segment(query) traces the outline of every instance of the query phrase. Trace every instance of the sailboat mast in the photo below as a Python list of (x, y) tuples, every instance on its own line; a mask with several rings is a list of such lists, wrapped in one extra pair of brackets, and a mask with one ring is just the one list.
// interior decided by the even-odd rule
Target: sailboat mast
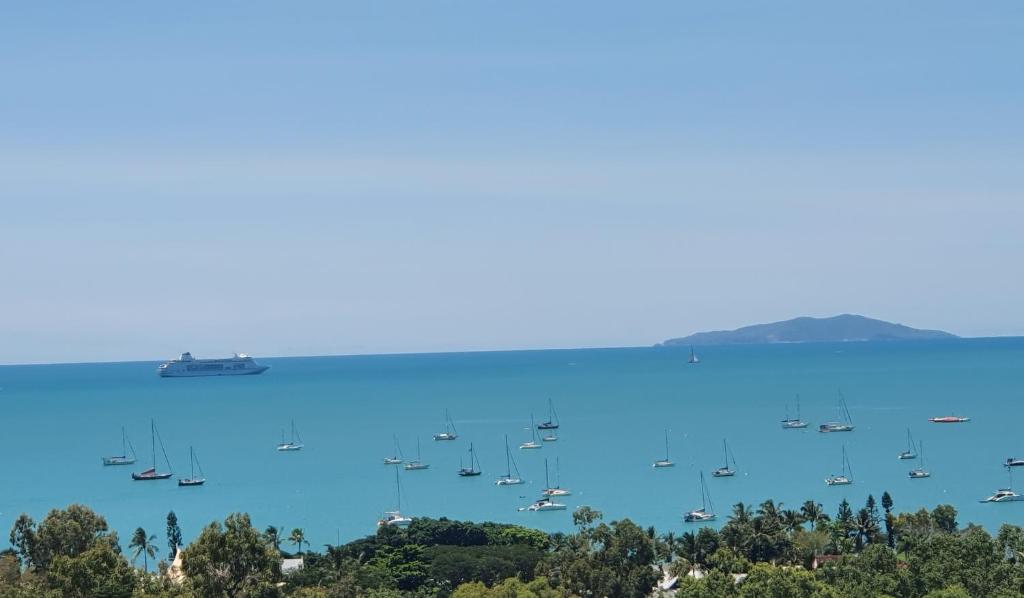
[(508, 442), (507, 435), (505, 435), (506, 462), (506, 468), (507, 472), (506, 477), (511, 477), (511, 468), (509, 448)]
[(151, 450), (153, 462), (153, 469), (156, 469), (155, 444), (155, 421), (151, 419)]
[(549, 475), (548, 460), (549, 459), (545, 458), (545, 485), (546, 489), (551, 487), (549, 479)]
[(665, 458), (667, 462), (669, 459), (668, 435), (668, 433), (667, 428), (665, 431)]
[(723, 441), (723, 447), (725, 462), (725, 467), (728, 468), (729, 462), (727, 443), (727, 442), (724, 438)]

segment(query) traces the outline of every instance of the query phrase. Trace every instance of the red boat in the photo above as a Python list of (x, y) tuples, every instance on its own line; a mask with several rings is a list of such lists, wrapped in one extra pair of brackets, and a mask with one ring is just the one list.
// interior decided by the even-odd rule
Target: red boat
[(933, 417), (928, 420), (933, 423), (961, 423), (970, 421), (970, 417), (952, 416), (943, 416), (939, 417)]

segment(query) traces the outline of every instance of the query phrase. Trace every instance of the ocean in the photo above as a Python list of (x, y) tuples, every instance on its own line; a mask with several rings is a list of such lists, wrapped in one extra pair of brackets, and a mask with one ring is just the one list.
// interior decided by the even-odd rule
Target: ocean
[[(399, 471), (405, 515), (516, 523), (549, 531), (570, 531), (572, 509), (585, 504), (603, 512), (606, 521), (627, 518), (663, 532), (696, 529), (680, 519), (685, 511), (700, 506), (698, 474), (704, 470), (720, 526), (736, 501), (756, 505), (769, 498), (793, 508), (812, 498), (833, 514), (844, 497), (856, 508), (889, 490), (898, 512), (949, 503), (958, 508), (961, 525), (971, 521), (994, 531), (1002, 522), (1024, 524), (1024, 503), (983, 504), (978, 501), (1009, 482), (1003, 460), (1023, 454), (1024, 337), (944, 341), (698, 347), (701, 364), (688, 365), (689, 348), (637, 348), (256, 359), (272, 368), (260, 376), (161, 379), (155, 373), (157, 362), (0, 366), (0, 403), (6, 447), (0, 469), (0, 530), (5, 534), (20, 512), (39, 520), (52, 508), (82, 502), (105, 516), (125, 544), (139, 525), (162, 539), (167, 512), (175, 510), (188, 543), (207, 523), (237, 511), (249, 512), (256, 527), (303, 528), (314, 548), (374, 533), (381, 512), (396, 508), (395, 466), (382, 465), (397, 435), (406, 459), (414, 456), (419, 437), (428, 471)], [(155, 419), (177, 478), (189, 474), (189, 445), (194, 447), (208, 481), (202, 488), (179, 488), (174, 481), (133, 482), (129, 475), (151, 463), (149, 424)], [(523, 512), (544, 486), (545, 458), (553, 480), (572, 491), (566, 512)], [(515, 448), (530, 437), (530, 418), (546, 420), (550, 397), (561, 422), (558, 441), (535, 451)], [(917, 462), (897, 460), (909, 428), (922, 445), (931, 478), (911, 481), (906, 474)], [(834, 418), (840, 389), (857, 428), (851, 433), (819, 434), (817, 424)], [(504, 436), (508, 436), (526, 485), (497, 487), (493, 480), (505, 472)], [(135, 466), (103, 467), (100, 457), (119, 454), (123, 424), (140, 458)], [(306, 446), (301, 452), (279, 453), (274, 448), (293, 419)], [(476, 448), (484, 475), (465, 479), (456, 474), (471, 442)], [(853, 486), (827, 487), (824, 478), (840, 471), (843, 445), (851, 461)], [(727, 439), (738, 469), (736, 477), (714, 479), (708, 474), (723, 463), (722, 439)], [(798, 393), (807, 430), (781, 430), (787, 404), (792, 415)], [(460, 434), (456, 441), (434, 442), (432, 434), (442, 430), (447, 408)], [(673, 468), (652, 469), (652, 462), (664, 456), (664, 430), (668, 430)], [(929, 424), (929, 416), (969, 415), (968, 424)]]

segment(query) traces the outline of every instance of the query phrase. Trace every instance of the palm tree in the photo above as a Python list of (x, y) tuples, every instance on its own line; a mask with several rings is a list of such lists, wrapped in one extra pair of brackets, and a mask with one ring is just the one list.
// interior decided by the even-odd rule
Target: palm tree
[(825, 512), (822, 505), (812, 500), (808, 500), (800, 507), (800, 512), (804, 520), (812, 524), (812, 528), (816, 528), (819, 523), (830, 520), (828, 516)]
[(750, 507), (747, 506), (742, 502), (734, 504), (732, 513), (729, 517), (729, 520), (737, 523), (738, 524), (745, 524), (749, 523), (752, 517), (752, 511)]
[(288, 541), (292, 544), (298, 546), (298, 554), (301, 555), (302, 553), (302, 548), (303, 544), (308, 544), (305, 539), (304, 532), (301, 528), (294, 528), (291, 533)]
[(676, 534), (670, 531), (660, 536), (660, 543), (664, 548), (665, 556), (666, 556), (665, 560), (671, 562), (676, 552), (677, 542)]
[(147, 535), (144, 529), (139, 526), (134, 533), (129, 548), (133, 550), (133, 565), (141, 553), (144, 559), (144, 570), (148, 573), (148, 558), (152, 557), (155, 558), (158, 547), (153, 543), (157, 540), (155, 535)]
[(802, 529), (802, 524), (804, 523), (804, 519), (800, 511), (793, 509), (786, 509), (781, 512), (781, 519), (784, 527), (788, 532), (793, 533), (798, 529)]
[(279, 528), (271, 525), (264, 530), (264, 536), (269, 544), (275, 549), (273, 550), (280, 552), (280, 543), (281, 541)]

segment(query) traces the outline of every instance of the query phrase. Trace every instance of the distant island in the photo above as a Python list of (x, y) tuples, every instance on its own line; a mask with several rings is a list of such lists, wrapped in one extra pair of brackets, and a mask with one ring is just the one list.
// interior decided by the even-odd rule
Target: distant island
[(800, 317), (784, 321), (748, 326), (729, 331), (715, 331), (701, 332), (685, 337), (668, 339), (658, 346), (693, 345), (747, 344), (829, 342), (882, 341), (952, 339), (960, 337), (944, 331), (917, 329), (902, 325), (852, 314), (844, 314), (826, 318)]

